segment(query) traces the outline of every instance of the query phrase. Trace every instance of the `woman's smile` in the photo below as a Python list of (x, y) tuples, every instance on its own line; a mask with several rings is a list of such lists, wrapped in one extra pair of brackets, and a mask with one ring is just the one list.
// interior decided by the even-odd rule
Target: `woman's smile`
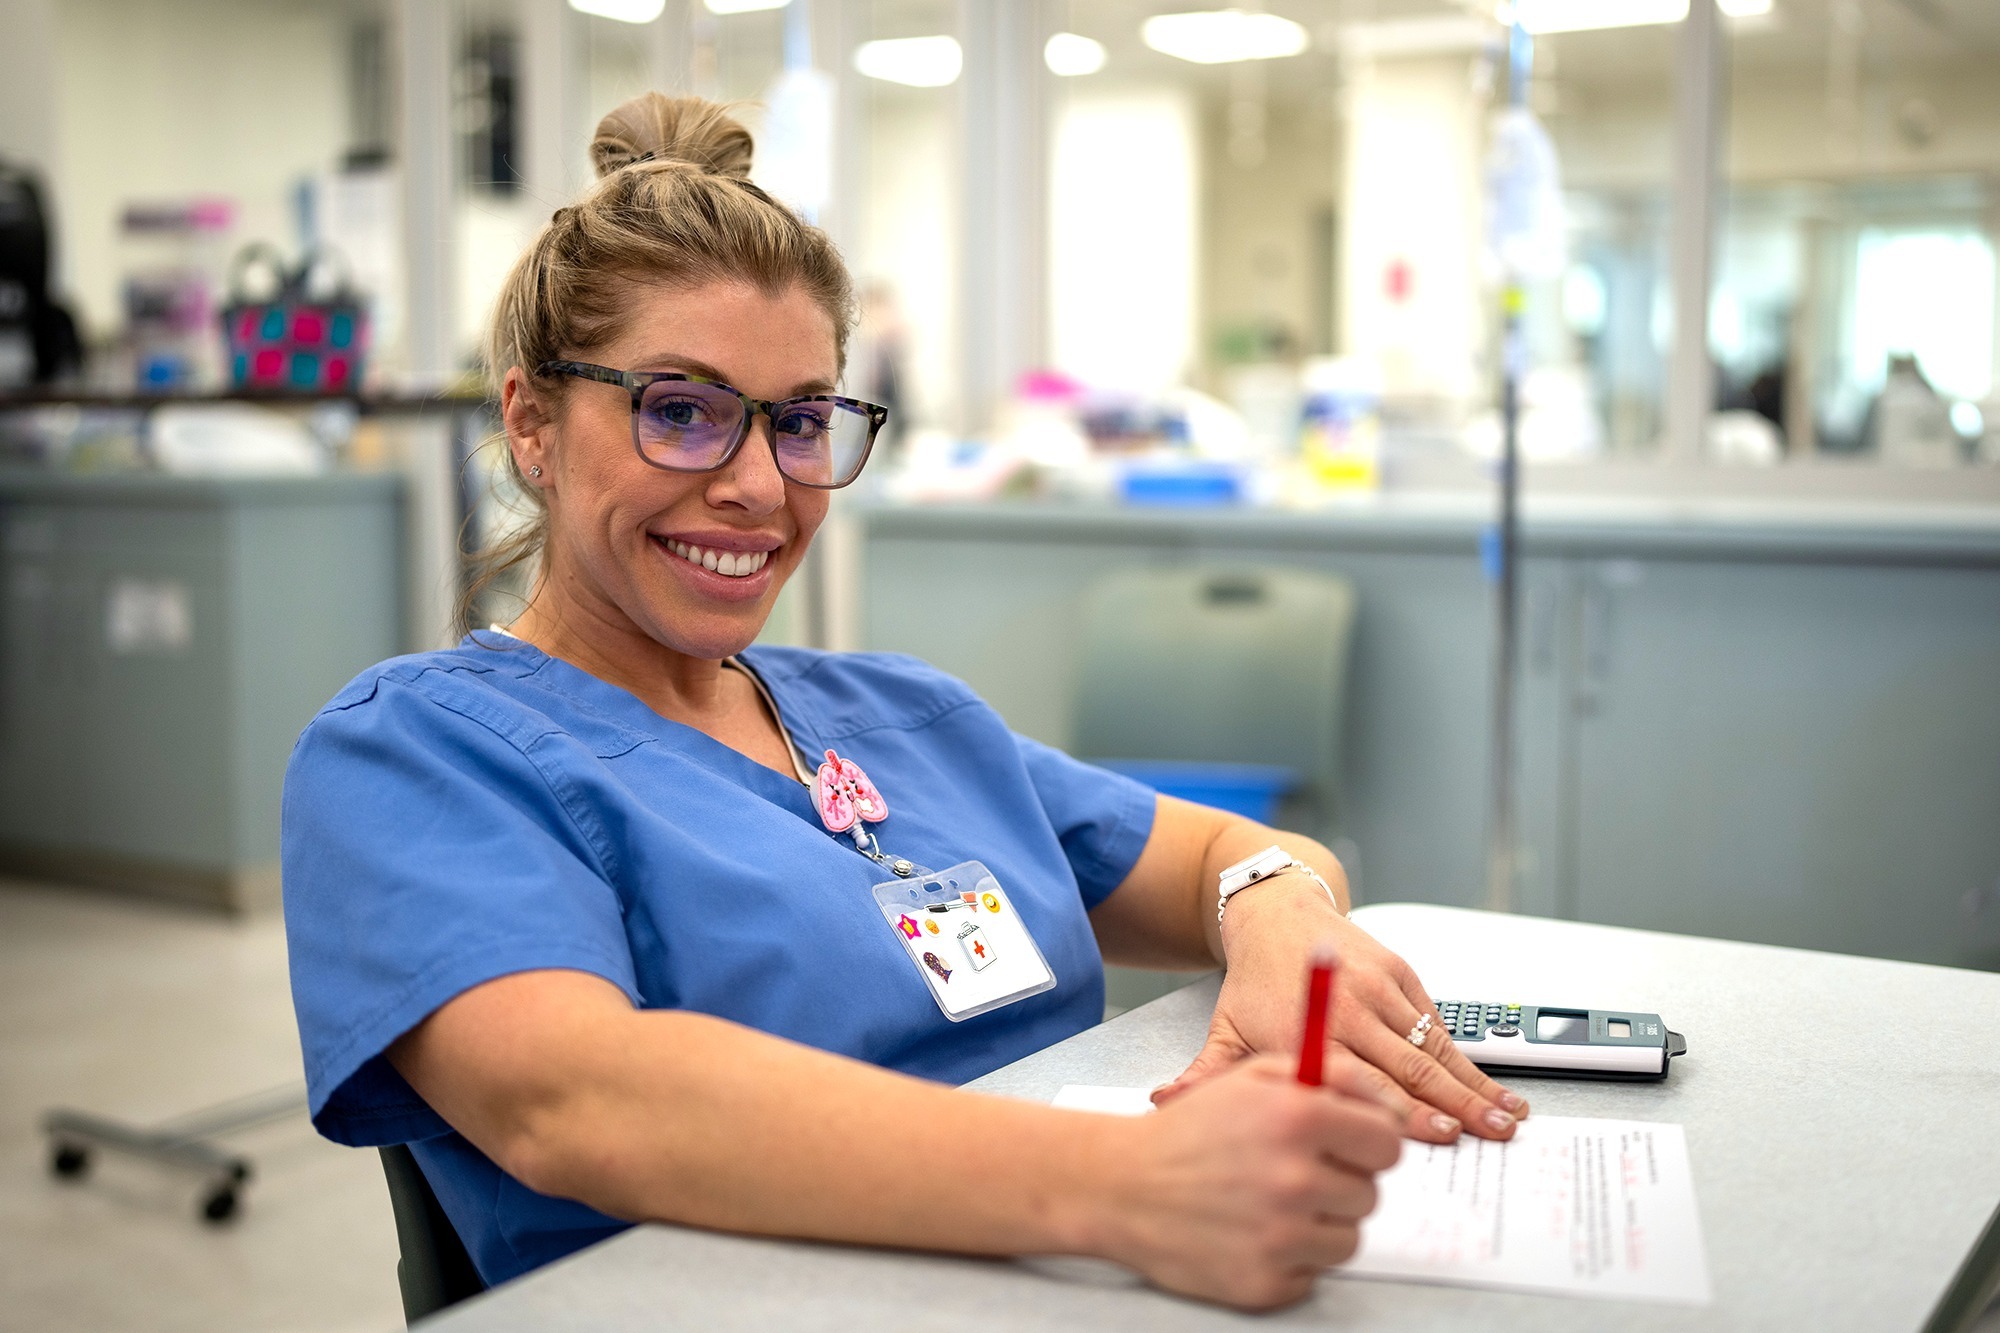
[(692, 595), (724, 602), (753, 602), (765, 596), (781, 566), (771, 558), (785, 546), (781, 540), (765, 534), (701, 534), (695, 539), (648, 533), (649, 544), (662, 556), (672, 576)]

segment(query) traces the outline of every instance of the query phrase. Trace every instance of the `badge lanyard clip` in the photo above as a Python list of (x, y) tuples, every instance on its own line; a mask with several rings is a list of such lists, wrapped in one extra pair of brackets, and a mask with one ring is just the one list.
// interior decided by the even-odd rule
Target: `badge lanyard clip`
[(887, 856), (865, 824), (886, 820), (889, 812), (885, 798), (858, 765), (827, 748), (812, 787), (816, 807), (825, 827), (833, 834), (848, 833), (858, 851), (902, 879), (928, 871), (905, 858)]
[[(887, 802), (859, 766), (828, 749), (812, 784), (814, 803), (824, 825), (831, 835), (847, 834), (858, 851), (897, 877), (874, 886), (872, 893), (885, 921), (894, 929), (943, 1015), (952, 1022), (959, 1022), (1053, 988), (1057, 982), (1038, 946), (996, 878), (981, 862), (967, 861), (939, 873), (885, 853), (867, 825), (888, 818)], [(956, 921), (950, 914), (960, 910), (967, 915)]]

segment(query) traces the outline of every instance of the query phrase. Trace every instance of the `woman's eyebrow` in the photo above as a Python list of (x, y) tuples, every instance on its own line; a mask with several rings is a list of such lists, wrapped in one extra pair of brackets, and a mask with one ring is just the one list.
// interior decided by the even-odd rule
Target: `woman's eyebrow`
[[(734, 386), (733, 380), (717, 368), (695, 358), (671, 354), (660, 354), (644, 358), (637, 368), (644, 371), (670, 371), (695, 375)], [(785, 397), (810, 396), (833, 393), (838, 386), (831, 380), (815, 378), (794, 387)]]

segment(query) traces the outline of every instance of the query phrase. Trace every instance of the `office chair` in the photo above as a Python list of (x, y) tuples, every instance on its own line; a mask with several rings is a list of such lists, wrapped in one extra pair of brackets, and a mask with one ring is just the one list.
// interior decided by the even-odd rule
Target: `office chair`
[(1288, 826), (1330, 839), (1336, 807), (1346, 683), (1357, 597), (1346, 579), (1311, 571), (1260, 567), (1121, 570), (1105, 575), (1085, 591), (1080, 620), (1079, 683), (1073, 722), (1074, 753), (1085, 758), (1276, 766), (1290, 771), (1292, 787), (1284, 817)]
[[(1223, 806), (1333, 842), (1347, 678), (1357, 598), (1347, 579), (1312, 571), (1261, 567), (1114, 570), (1085, 590), (1079, 618), (1079, 680), (1071, 729), (1074, 754), (1128, 773), (1172, 795)], [(1187, 982), (1187, 975), (1111, 967), (1106, 970), (1108, 1008), (1114, 1011), (1135, 1007)], [(1254, 784), (1256, 773), (1238, 766), (1259, 766), (1284, 793), (1277, 815), (1219, 796), (1241, 774)]]
[(486, 1290), (467, 1251), (408, 1146), (398, 1144), (379, 1148), (394, 1214), (400, 1252), (397, 1272), (407, 1324), (415, 1325), (416, 1321)]

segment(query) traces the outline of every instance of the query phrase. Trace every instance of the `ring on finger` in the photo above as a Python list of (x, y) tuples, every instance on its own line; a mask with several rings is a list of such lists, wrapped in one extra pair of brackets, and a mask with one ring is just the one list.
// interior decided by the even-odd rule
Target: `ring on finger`
[(1430, 1014), (1426, 1013), (1421, 1015), (1418, 1021), (1412, 1028), (1406, 1038), (1412, 1046), (1421, 1048), (1425, 1042), (1432, 1026), (1432, 1018)]

